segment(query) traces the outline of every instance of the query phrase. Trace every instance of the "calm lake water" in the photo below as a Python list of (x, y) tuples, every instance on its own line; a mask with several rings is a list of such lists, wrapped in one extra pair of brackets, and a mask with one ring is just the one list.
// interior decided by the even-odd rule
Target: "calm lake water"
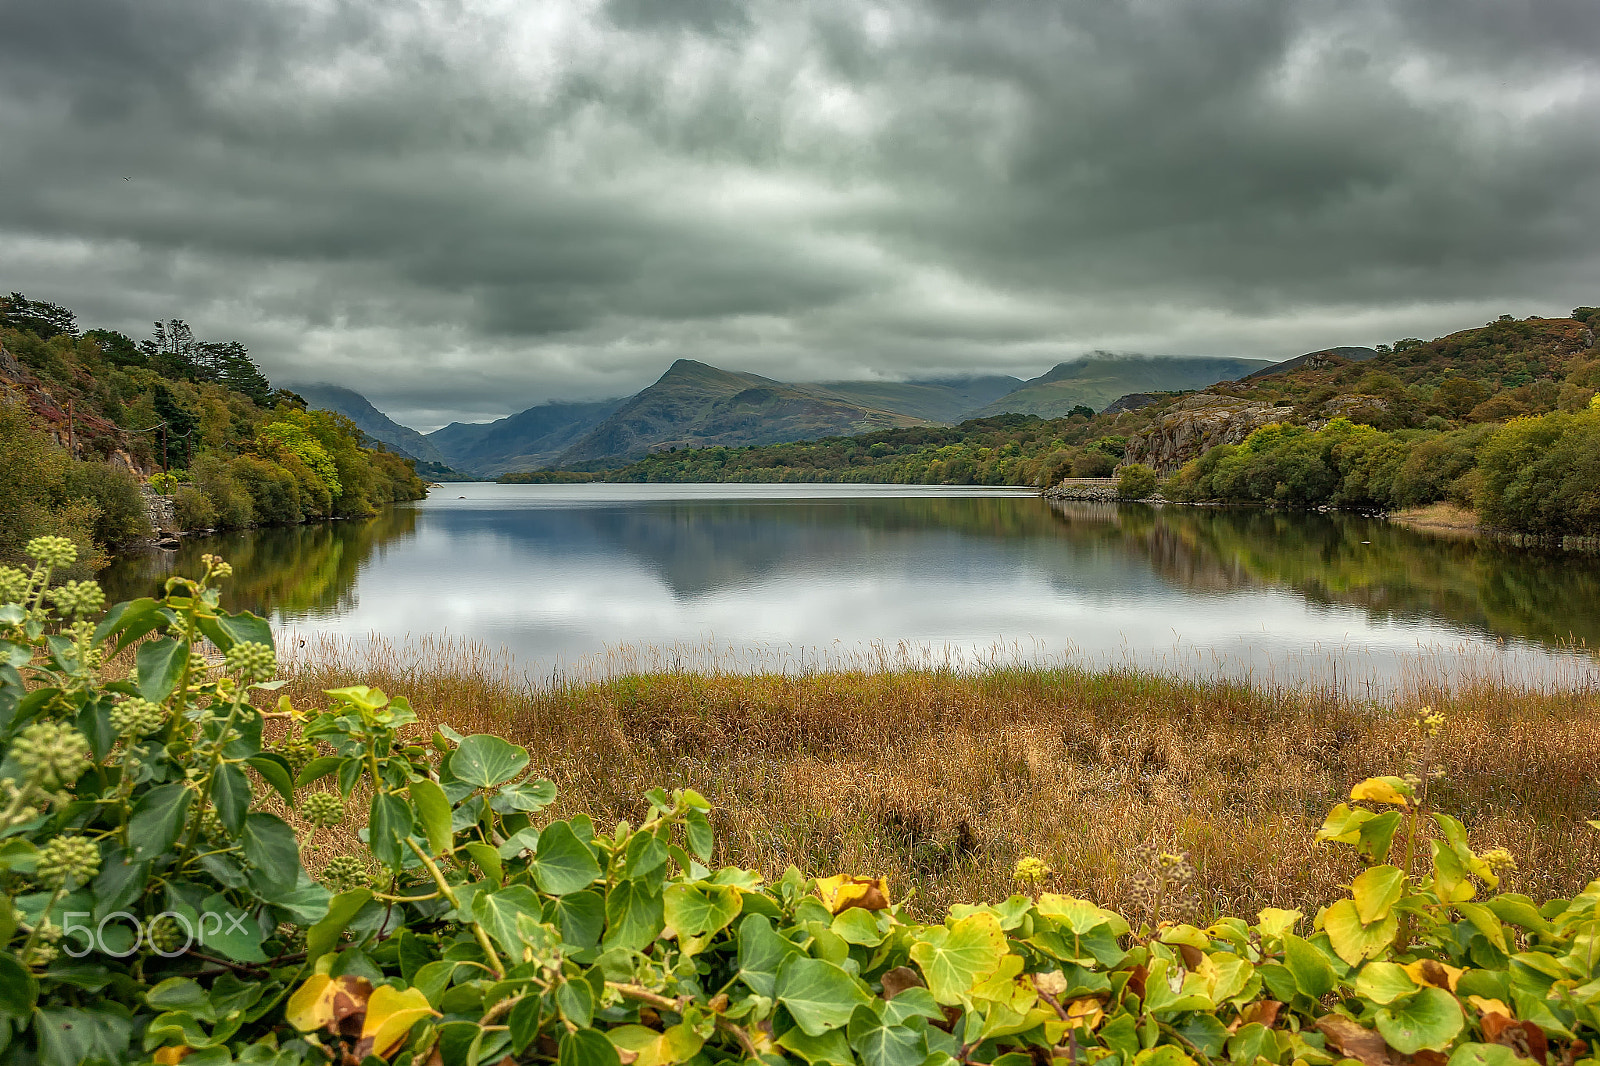
[(317, 635), (405, 641), (440, 632), (508, 650), (530, 676), (649, 667), (805, 668), (909, 660), (966, 663), (1075, 657), (1172, 669), (1245, 673), (1285, 682), (1310, 677), (1359, 685), (1413, 670), (1494, 669), (1535, 676), (1592, 674), (1600, 635), (1600, 558), (1531, 553), (1493, 544), (1435, 538), (1356, 516), (1050, 502), (1021, 491), (885, 486), (620, 485), (510, 486), (459, 483), (369, 521), (250, 531), (187, 541), (179, 551), (124, 558), (104, 578), (115, 598), (145, 594), (173, 569), (197, 571), (199, 553), (215, 550), (234, 563), (240, 578), (229, 584), (230, 607), (255, 609), (315, 646)]

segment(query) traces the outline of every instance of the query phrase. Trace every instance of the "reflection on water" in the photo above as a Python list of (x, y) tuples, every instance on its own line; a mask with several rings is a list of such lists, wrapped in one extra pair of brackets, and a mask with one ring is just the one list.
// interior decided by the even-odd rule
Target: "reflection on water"
[(1529, 646), (1534, 657), (1572, 645), (1600, 646), (1600, 559), (1535, 553), (1490, 543), (1440, 539), (1358, 516), (1049, 502), (1024, 494), (870, 486), (528, 486), (452, 485), (420, 504), (395, 507), (372, 521), (253, 531), (188, 542), (180, 551), (120, 560), (105, 576), (109, 594), (121, 598), (146, 593), (173, 569), (194, 571), (201, 551), (217, 551), (236, 565), (228, 606), (255, 609), (301, 631), (398, 637), (441, 631), (506, 647), (525, 660), (571, 661), (617, 645), (842, 648), (873, 643), (983, 647), (1015, 642), (1043, 651), (1153, 662), (1208, 656), (1254, 669), (1319, 658), (1383, 672), (1384, 660), (1428, 646), (1492, 649), (1507, 641)]

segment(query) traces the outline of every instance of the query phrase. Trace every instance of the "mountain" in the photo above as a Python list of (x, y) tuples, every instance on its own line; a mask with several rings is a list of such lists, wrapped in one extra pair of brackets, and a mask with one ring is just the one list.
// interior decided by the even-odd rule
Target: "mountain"
[(1341, 346), (1309, 353), (1273, 364), (1249, 374), (1238, 380), (1247, 381), (1309, 367), (1315, 369), (1324, 366), (1335, 360), (1342, 360), (1346, 362), (1362, 362), (1375, 358), (1379, 353), (1376, 349), (1365, 347)]
[(988, 375), (898, 382), (864, 381), (839, 381), (802, 384), (795, 387), (842, 399), (847, 402), (899, 413), (933, 422), (958, 423), (976, 410), (1021, 386), (1024, 381), (1012, 376)]
[(535, 469), (550, 465), (563, 452), (625, 402), (623, 398), (591, 402), (548, 402), (489, 423), (452, 423), (427, 435), (426, 439), (455, 467), (479, 476), (492, 477), (509, 472)]
[(628, 400), (560, 455), (556, 465), (570, 469), (597, 469), (665, 448), (767, 444), (857, 433), (925, 423), (925, 419), (853, 401), (822, 388), (787, 384), (755, 375), (729, 372), (692, 360), (680, 359), (656, 382)]
[(969, 417), (984, 417), (1006, 413), (1034, 414), (1047, 419), (1067, 416), (1077, 404), (1099, 411), (1123, 395), (1139, 392), (1146, 393), (1199, 389), (1221, 381), (1230, 381), (1272, 365), (1268, 360), (1209, 357), (1123, 355), (1101, 352), (1080, 359), (1064, 362), (977, 410)]
[(290, 386), (289, 390), (304, 398), (311, 407), (335, 412), (351, 419), (363, 433), (403, 456), (418, 461), (420, 473), (426, 476), (447, 478), (455, 474), (451, 463), (424, 435), (413, 429), (395, 422), (372, 405), (363, 395), (350, 389), (326, 383)]

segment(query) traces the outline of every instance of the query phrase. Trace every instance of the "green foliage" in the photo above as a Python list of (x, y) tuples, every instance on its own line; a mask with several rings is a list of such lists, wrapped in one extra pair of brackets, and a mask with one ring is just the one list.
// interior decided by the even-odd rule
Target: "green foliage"
[(1154, 494), (1158, 480), (1155, 471), (1144, 464), (1134, 463), (1123, 468), (1118, 475), (1118, 495), (1125, 499), (1144, 499)]
[(1537, 418), (1516, 419), (1488, 438), (1480, 456), (1482, 478), (1477, 501), (1485, 522), (1518, 532), (1544, 537), (1600, 533), (1600, 408), (1576, 414), (1560, 412)]
[[(1138, 927), (1087, 901), (1049, 894), (955, 907), (942, 923), (915, 922), (881, 878), (808, 878), (792, 868), (770, 885), (753, 871), (716, 866), (706, 800), (691, 789), (649, 792), (637, 825), (545, 816), (555, 792), (523, 749), (495, 736), (422, 731), (407, 701), (361, 685), (326, 691), (327, 707), (309, 714), (279, 701), (272, 747), (251, 696), (276, 688), (270, 630), (261, 618), (221, 610), (216, 586), (231, 568), (209, 556), (202, 579), (170, 578), (163, 598), (118, 604), (103, 615), (88, 585), (52, 602), (43, 595), (56, 569), (73, 561), (71, 544), (46, 538), (28, 546), (40, 564), (8, 585), (13, 601), (0, 608), (0, 777), (4, 783), (0, 853), (0, 1043), (12, 1058), (53, 1066), (89, 1062), (468, 1064), (553, 1061), (571, 1066), (706, 1066), (731, 1060), (881, 1066), (1025, 1065), (1039, 1058), (1124, 1066), (1389, 1064), (1404, 1061), (1511, 1064), (1535, 1044), (1547, 1062), (1584, 1063), (1600, 1031), (1600, 880), (1573, 899), (1538, 902), (1496, 891), (1503, 854), (1472, 849), (1462, 823), (1430, 808), (1421, 777), (1365, 780), (1329, 816), (1319, 837), (1357, 848), (1370, 867), (1310, 923), (1298, 911), (1264, 910), (1257, 919)], [(363, 852), (327, 862), (320, 883), (307, 871), (292, 828), (271, 810), (285, 802), (324, 822), (353, 802), (366, 811)], [(137, 675), (109, 684), (99, 674), (105, 657), (133, 646)]]
[[(1126, 439), (1103, 435), (1109, 420), (1086, 424), (1081, 418), (1044, 420), (1032, 415), (1011, 414), (967, 421), (956, 427), (922, 426), (810, 441), (740, 448), (721, 447), (658, 452), (625, 467), (597, 475), (601, 480), (627, 482), (859, 482), (904, 484), (1001, 485), (1048, 486), (1067, 476), (1111, 476)], [(1094, 473), (1075, 473), (1079, 469), (1092, 469)], [(1098, 446), (1082, 447), (1092, 440)]]

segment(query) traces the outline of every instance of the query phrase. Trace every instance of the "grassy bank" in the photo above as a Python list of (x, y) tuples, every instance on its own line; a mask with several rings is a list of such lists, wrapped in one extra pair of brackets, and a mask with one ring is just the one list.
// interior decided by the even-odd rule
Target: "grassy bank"
[[(427, 725), (442, 721), (464, 732), (493, 732), (524, 746), (562, 792), (562, 816), (586, 809), (600, 824), (641, 817), (640, 793), (653, 786), (694, 786), (716, 804), (717, 862), (757, 867), (771, 877), (792, 862), (808, 873), (881, 873), (918, 893), (917, 909), (932, 915), (953, 902), (1004, 898), (1018, 857), (1035, 854), (1054, 868), (1045, 887), (1136, 910), (1128, 891), (1133, 847), (1149, 839), (1189, 852), (1196, 868), (1195, 903), (1203, 910), (1249, 915), (1264, 906), (1311, 908), (1335, 898), (1359, 867), (1350, 855), (1312, 842), (1313, 831), (1354, 782), (1375, 774), (1435, 771), (1433, 798), (1468, 823), (1476, 846), (1504, 845), (1518, 862), (1506, 888), (1541, 899), (1574, 893), (1600, 869), (1600, 835), (1582, 821), (1600, 814), (1600, 696), (1591, 690), (1534, 691), (1491, 682), (1415, 686), (1396, 711), (1326, 693), (1266, 690), (1228, 682), (1178, 680), (1129, 671), (1090, 672), (1071, 668), (776, 675), (652, 674), (539, 689), (499, 666), (467, 660), (422, 669), (392, 654), (300, 665), (288, 690), (297, 707), (322, 705), (322, 688), (364, 682), (410, 698)], [(1416, 728), (1415, 709), (1427, 703), (1447, 718), (1437, 739)], [(336, 854), (342, 829), (323, 830)]]

